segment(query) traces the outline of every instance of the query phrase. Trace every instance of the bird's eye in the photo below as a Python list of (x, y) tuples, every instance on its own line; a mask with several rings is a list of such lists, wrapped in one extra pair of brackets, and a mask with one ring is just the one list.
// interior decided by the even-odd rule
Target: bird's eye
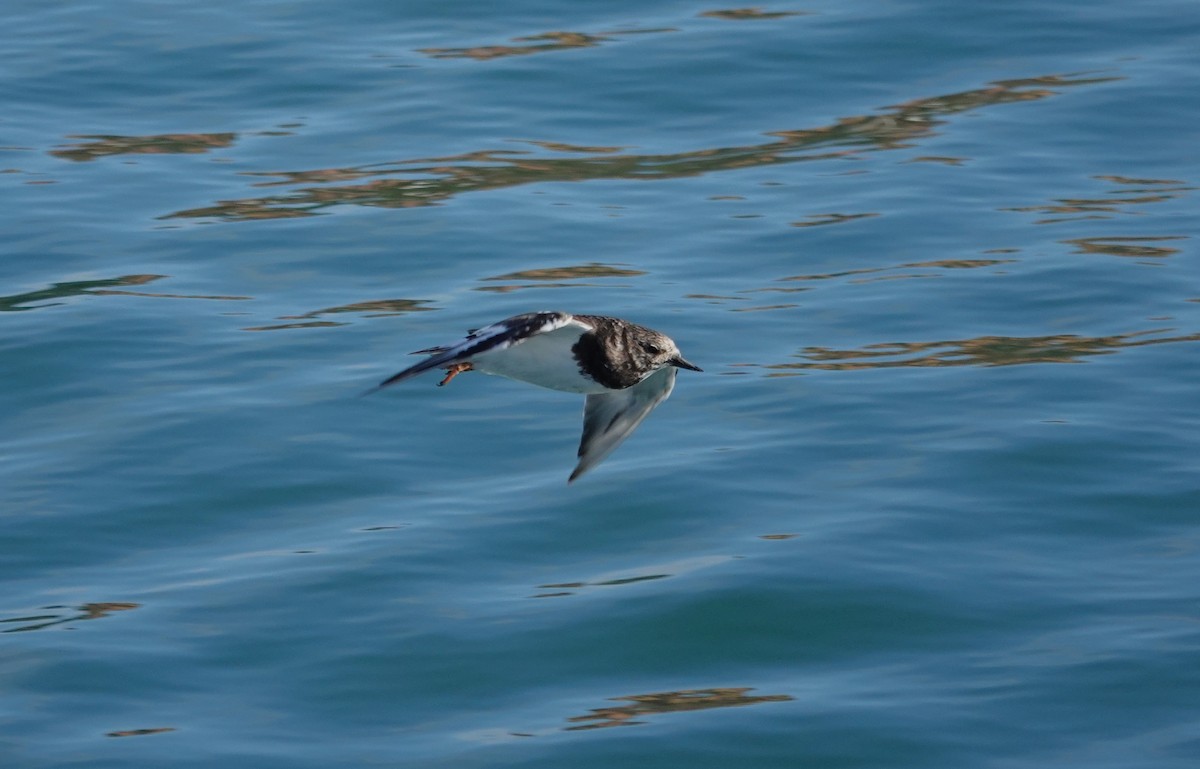
[(649, 353), (655, 355), (659, 354), (663, 351), (657, 345), (650, 343), (646, 343), (643, 348)]

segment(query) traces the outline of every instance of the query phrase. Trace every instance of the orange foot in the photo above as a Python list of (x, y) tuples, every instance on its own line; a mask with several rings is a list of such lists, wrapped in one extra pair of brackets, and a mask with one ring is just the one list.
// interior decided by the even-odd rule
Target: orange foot
[(459, 363), (446, 367), (447, 373), (445, 377), (438, 385), (440, 387), (445, 385), (450, 382), (453, 378), (459, 374), (467, 371), (471, 371), (473, 367), (471, 363)]

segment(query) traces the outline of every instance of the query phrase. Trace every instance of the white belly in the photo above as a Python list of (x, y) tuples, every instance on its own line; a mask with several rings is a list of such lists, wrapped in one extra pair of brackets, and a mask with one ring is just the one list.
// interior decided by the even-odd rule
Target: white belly
[(606, 388), (582, 374), (571, 350), (579, 336), (579, 328), (567, 327), (557, 331), (538, 335), (506, 348), (484, 352), (471, 358), (474, 370), (561, 391), (590, 394), (608, 392)]

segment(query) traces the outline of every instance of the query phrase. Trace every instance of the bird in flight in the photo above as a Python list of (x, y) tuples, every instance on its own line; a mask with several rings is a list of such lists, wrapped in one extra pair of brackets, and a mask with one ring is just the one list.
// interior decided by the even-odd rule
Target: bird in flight
[(674, 340), (659, 332), (619, 318), (546, 311), (517, 315), (470, 332), (459, 342), (417, 351), (430, 357), (382, 381), (372, 392), (435, 369), (447, 371), (439, 387), (468, 371), (478, 371), (561, 391), (586, 394), (584, 421), (578, 462), (567, 483), (572, 482), (608, 456), (673, 390), (677, 369), (702, 370), (682, 357)]

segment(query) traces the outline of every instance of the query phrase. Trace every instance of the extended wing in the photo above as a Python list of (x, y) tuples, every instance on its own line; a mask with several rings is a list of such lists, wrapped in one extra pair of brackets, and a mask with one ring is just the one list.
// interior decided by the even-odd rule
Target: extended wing
[(466, 338), (454, 344), (418, 351), (422, 353), (430, 353), (431, 357), (395, 374), (367, 392), (370, 393), (428, 371), (465, 362), (474, 356), (488, 351), (505, 349), (534, 336), (553, 331), (572, 323), (572, 315), (560, 312), (539, 312), (519, 315), (470, 332)]
[(677, 370), (674, 366), (665, 366), (641, 382), (631, 387), (602, 394), (587, 395), (585, 407), (583, 431), (579, 451), (579, 462), (570, 477), (568, 483), (572, 482), (600, 462), (628, 437), (653, 409), (670, 395), (674, 386)]

